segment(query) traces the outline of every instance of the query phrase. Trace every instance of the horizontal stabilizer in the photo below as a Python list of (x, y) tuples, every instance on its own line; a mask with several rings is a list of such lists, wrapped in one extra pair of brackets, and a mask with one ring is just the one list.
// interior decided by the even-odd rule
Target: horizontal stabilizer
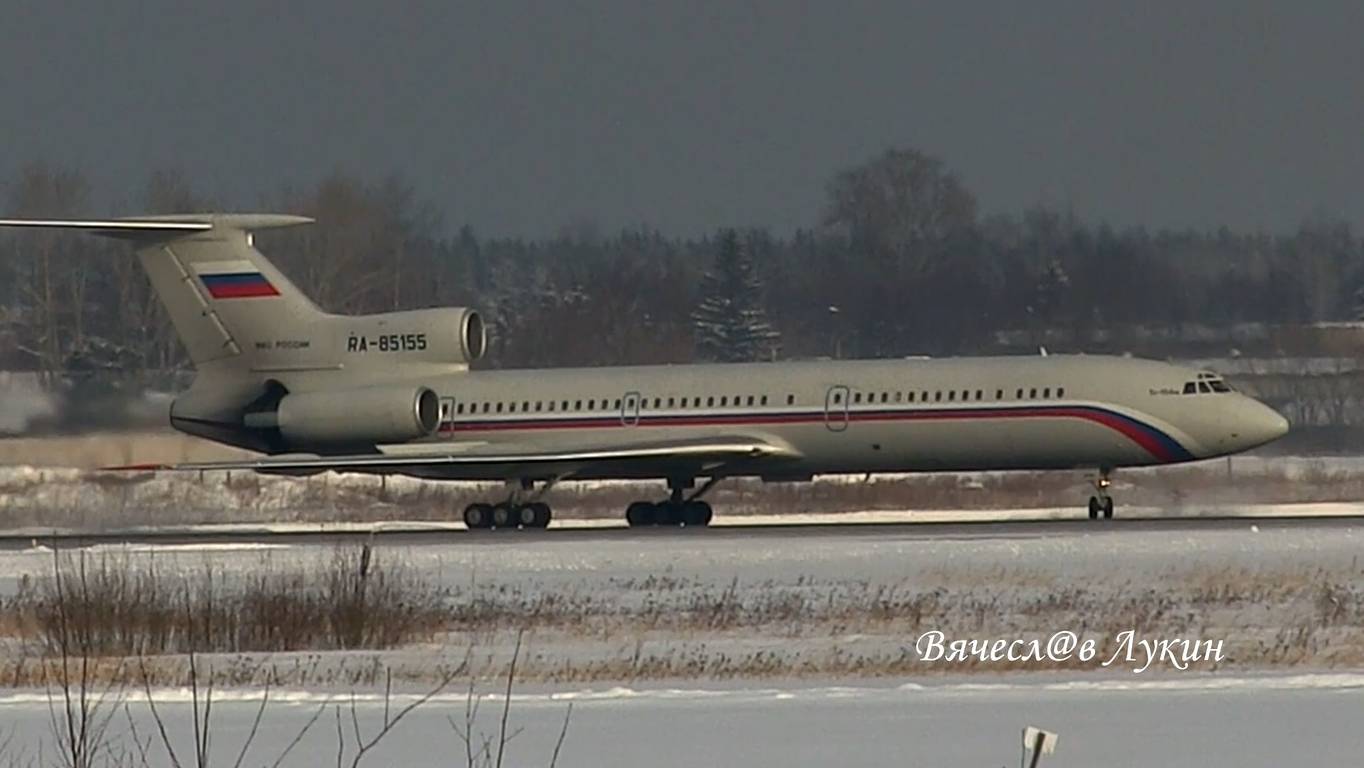
[(280, 214), (177, 214), (172, 215), (103, 220), (26, 219), (0, 219), (0, 227), (74, 230), (96, 235), (137, 240), (154, 240), (180, 236), (217, 229), (225, 229), (249, 231), (313, 223), (312, 219), (306, 217)]

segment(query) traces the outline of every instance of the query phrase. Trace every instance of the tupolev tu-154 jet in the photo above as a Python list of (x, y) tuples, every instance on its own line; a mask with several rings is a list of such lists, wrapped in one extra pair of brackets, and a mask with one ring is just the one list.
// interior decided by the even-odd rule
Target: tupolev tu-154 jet
[(556, 482), (572, 479), (653, 479), (667, 481), (666, 498), (633, 502), (624, 513), (630, 525), (707, 525), (713, 512), (702, 496), (724, 477), (757, 477), (770, 481), (805, 481), (818, 474), (1093, 468), (1095, 492), (1088, 502), (1089, 518), (1113, 516), (1109, 477), (1116, 468), (1171, 464), (1234, 454), (1284, 436), (1288, 422), (1274, 410), (1231, 389), (1219, 375), (1154, 361), (1108, 356), (1050, 356), (674, 365), (536, 370), (469, 370), (485, 349), (485, 326), (476, 310), (437, 308), (356, 316), (323, 313), (253, 246), (253, 231), (312, 223), (306, 218), (285, 215), (205, 214), (94, 221), (0, 220), (2, 226), (72, 229), (131, 241), (198, 373), (191, 387), (172, 402), (169, 421), (181, 432), (266, 454), (251, 460), (145, 466), (149, 469), (249, 469), (264, 473), (298, 475), (328, 471), (400, 474), (429, 479), (505, 481), (507, 497), (462, 510), (468, 528), (546, 527), (552, 514), (543, 497)]

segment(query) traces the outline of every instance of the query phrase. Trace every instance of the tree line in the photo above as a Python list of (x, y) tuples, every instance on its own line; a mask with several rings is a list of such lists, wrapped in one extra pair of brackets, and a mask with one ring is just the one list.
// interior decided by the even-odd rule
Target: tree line
[[(257, 245), (326, 310), (358, 313), (441, 305), (476, 306), (489, 318), (493, 341), (485, 366), (506, 367), (681, 362), (696, 360), (970, 354), (998, 349), (1001, 330), (1063, 341), (1064, 346), (1139, 345), (1134, 329), (1262, 323), (1283, 326), (1364, 316), (1364, 244), (1344, 222), (1317, 215), (1289, 234), (1119, 228), (1082, 221), (1070, 213), (1038, 207), (1013, 215), (984, 215), (960, 178), (935, 157), (913, 149), (891, 149), (828, 179), (821, 218), (789, 235), (758, 227), (678, 238), (644, 228), (608, 233), (583, 223), (546, 238), (482, 237), (469, 225), (447, 231), (444, 217), (400, 178), (370, 179), (337, 173), (306, 189), (268, 192), (261, 207), (315, 217), (315, 226), (260, 234)], [(126, 244), (58, 232), (7, 232), (0, 239), (0, 369), (38, 371), (54, 383), (85, 371), (105, 371), (145, 384), (186, 368), (186, 356)], [(93, 195), (80, 170), (34, 164), (5, 183), (5, 216), (91, 217)], [(182, 172), (156, 171), (133, 194), (128, 209), (146, 214), (206, 211), (216, 207)]]

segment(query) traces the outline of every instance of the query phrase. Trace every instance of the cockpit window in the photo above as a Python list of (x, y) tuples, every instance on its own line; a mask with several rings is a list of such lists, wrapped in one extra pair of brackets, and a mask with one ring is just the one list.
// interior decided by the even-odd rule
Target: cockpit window
[(1224, 381), (1213, 374), (1199, 373), (1196, 381), (1185, 382), (1182, 392), (1185, 395), (1221, 393), (1228, 393), (1234, 391)]

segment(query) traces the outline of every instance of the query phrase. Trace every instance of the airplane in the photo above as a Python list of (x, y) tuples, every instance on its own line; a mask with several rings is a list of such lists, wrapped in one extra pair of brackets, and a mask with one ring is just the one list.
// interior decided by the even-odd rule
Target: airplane
[(468, 308), (433, 308), (354, 316), (325, 313), (254, 247), (253, 232), (312, 223), (309, 218), (277, 214), (199, 214), (88, 221), (3, 219), (0, 226), (68, 229), (130, 241), (197, 371), (193, 383), (170, 406), (170, 424), (182, 432), (266, 455), (246, 460), (123, 467), (138, 470), (244, 470), (289, 475), (336, 472), (393, 473), (428, 479), (504, 481), (507, 497), (466, 506), (462, 518), (469, 529), (545, 528), (553, 515), (544, 497), (557, 482), (595, 479), (664, 480), (668, 496), (631, 502), (624, 514), (629, 526), (706, 526), (714, 514), (703, 496), (724, 478), (756, 477), (766, 481), (810, 481), (815, 475), (996, 470), (1096, 470), (1088, 517), (1112, 518), (1111, 473), (1120, 468), (1175, 464), (1240, 453), (1284, 436), (1289, 424), (1277, 411), (1233, 389), (1217, 374), (1145, 359), (1078, 355), (674, 365), (528, 370), (470, 370), (486, 349), (486, 328), (479, 312)]

